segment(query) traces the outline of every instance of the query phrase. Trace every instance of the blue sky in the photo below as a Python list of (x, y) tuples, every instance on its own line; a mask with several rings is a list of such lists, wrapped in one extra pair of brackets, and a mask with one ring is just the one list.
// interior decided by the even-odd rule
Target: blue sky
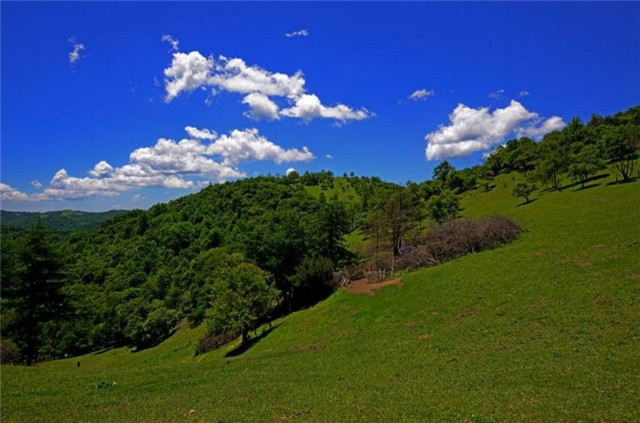
[[(2, 7), (1, 74), (1, 155), (2, 209), (17, 210), (143, 208), (193, 192), (208, 181), (270, 173), (283, 174), (289, 169), (375, 175), (399, 183), (429, 179), (435, 166), (445, 157), (458, 168), (481, 163), (483, 154), (517, 134), (537, 137), (578, 115), (586, 121), (592, 113), (608, 114), (640, 104), (640, 3), (217, 3), (3, 3)], [(186, 126), (217, 132), (217, 137), (202, 137), (202, 132), (185, 132)], [(176, 49), (162, 39), (165, 34), (180, 42)], [(431, 143), (429, 161), (424, 150)], [(292, 33), (306, 29), (306, 36)]]

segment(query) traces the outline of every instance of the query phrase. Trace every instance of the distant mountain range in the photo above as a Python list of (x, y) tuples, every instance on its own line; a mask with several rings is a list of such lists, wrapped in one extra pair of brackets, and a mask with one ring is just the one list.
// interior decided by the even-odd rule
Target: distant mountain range
[(20, 212), (0, 210), (0, 222), (9, 228), (28, 229), (40, 216), (45, 227), (55, 231), (68, 232), (90, 230), (98, 227), (104, 221), (114, 216), (120, 215), (129, 212), (126, 210), (113, 210), (102, 212), (87, 212), (72, 210), (68, 210), (45, 212)]

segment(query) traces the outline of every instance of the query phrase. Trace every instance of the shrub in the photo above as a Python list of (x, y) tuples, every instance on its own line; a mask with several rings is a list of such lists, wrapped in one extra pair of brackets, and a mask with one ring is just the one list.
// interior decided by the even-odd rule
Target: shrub
[(2, 338), (4, 339), (0, 339), (0, 363), (4, 365), (5, 364), (15, 364), (19, 363), (20, 351), (18, 347), (15, 342), (10, 339)]
[(478, 221), (458, 220), (447, 222), (440, 225), (425, 236), (415, 240), (413, 245), (408, 252), (399, 258), (396, 263), (396, 269), (411, 269), (423, 266), (435, 265), (462, 255), (496, 247), (509, 242), (516, 238), (522, 230), (517, 224), (507, 217), (495, 216)]

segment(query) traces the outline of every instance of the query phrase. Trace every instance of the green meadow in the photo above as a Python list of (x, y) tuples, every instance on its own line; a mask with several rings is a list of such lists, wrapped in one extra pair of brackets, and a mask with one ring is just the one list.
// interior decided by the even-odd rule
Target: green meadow
[(462, 196), (463, 216), (472, 218), (498, 214), (512, 216), (526, 231), (510, 245), (460, 258), (438, 266), (402, 274), (403, 286), (389, 286), (372, 296), (351, 294), (341, 290), (317, 305), (275, 322), (271, 329), (262, 328), (246, 349), (238, 350), (239, 340), (206, 354), (194, 357), (195, 345), (205, 329), (182, 326), (170, 339), (155, 347), (135, 353), (123, 348), (25, 367), (2, 365), (2, 422), (163, 422), (176, 421), (217, 422), (454, 421), (458, 422), (577, 421), (632, 422), (640, 418), (640, 182), (615, 184), (609, 176), (595, 180), (585, 189), (567, 187), (560, 192), (536, 192), (530, 205), (511, 195), (516, 176), (509, 174), (497, 177), (495, 189), (487, 193), (472, 191)]

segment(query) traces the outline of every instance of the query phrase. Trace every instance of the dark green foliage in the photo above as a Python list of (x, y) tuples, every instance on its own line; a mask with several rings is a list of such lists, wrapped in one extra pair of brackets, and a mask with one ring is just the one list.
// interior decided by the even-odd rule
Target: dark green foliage
[(8, 263), (4, 262), (10, 269), (3, 269), (2, 292), (2, 299), (9, 309), (9, 313), (3, 317), (3, 336), (12, 339), (19, 347), (26, 364), (30, 365), (41, 355), (48, 355), (55, 350), (58, 326), (54, 320), (60, 321), (66, 309), (65, 298), (61, 291), (62, 281), (60, 258), (51, 241), (51, 235), (39, 218), (25, 236), (24, 244), (17, 251), (3, 250), (3, 255), (9, 254)]
[(43, 213), (33, 212), (17, 212), (2, 210), (0, 213), (0, 219), (5, 226), (13, 228), (28, 229), (40, 218), (44, 227), (56, 231), (68, 232), (89, 230), (97, 228), (101, 223), (115, 216), (127, 213), (127, 211), (121, 210), (112, 210), (98, 213), (69, 210), (47, 212)]
[(249, 331), (257, 320), (265, 316), (269, 311), (275, 307), (278, 296), (278, 290), (268, 284), (264, 272), (255, 265), (248, 263), (243, 263), (231, 269), (215, 281), (213, 289), (213, 299), (212, 306), (207, 313), (206, 321), (210, 332), (217, 334), (242, 334), (243, 343), (248, 340)]
[(330, 259), (322, 257), (306, 257), (296, 269), (296, 273), (291, 277), (294, 293), (295, 307), (301, 307), (312, 304), (327, 297), (334, 291), (335, 287), (333, 283), (333, 272), (334, 266)]
[(456, 217), (460, 209), (459, 200), (452, 192), (446, 190), (441, 193), (431, 198), (427, 204), (427, 209), (430, 216), (439, 223), (449, 219)]

